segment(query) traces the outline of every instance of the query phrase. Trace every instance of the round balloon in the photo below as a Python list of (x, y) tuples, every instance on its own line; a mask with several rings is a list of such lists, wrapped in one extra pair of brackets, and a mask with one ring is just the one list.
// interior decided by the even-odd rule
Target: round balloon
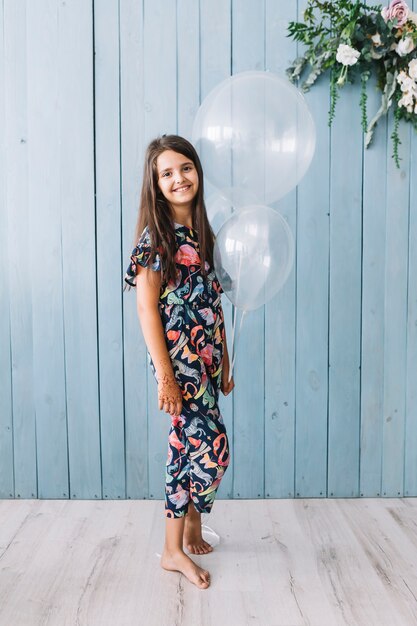
[(251, 197), (251, 193), (246, 193), (238, 189), (235, 189), (233, 195), (234, 200), (233, 201), (219, 191), (214, 191), (205, 202), (207, 214), (210, 224), (215, 234), (218, 232), (226, 220), (234, 213), (244, 206), (256, 202), (256, 198)]
[(308, 169), (314, 153), (316, 136), (314, 122), (304, 97), (289, 80), (270, 72), (248, 71), (231, 76), (213, 89), (204, 100), (197, 112), (192, 128), (192, 141), (199, 154), (205, 174), (209, 181), (234, 203), (236, 191), (249, 192), (259, 203), (268, 204), (281, 198), (298, 184)]
[(214, 268), (218, 279), (226, 295), (236, 307), (245, 311), (256, 309), (266, 303), (282, 288), (288, 277), (294, 263), (294, 241), (291, 230), (279, 212), (267, 206), (253, 205), (240, 209), (224, 223), (216, 237), (214, 248)]

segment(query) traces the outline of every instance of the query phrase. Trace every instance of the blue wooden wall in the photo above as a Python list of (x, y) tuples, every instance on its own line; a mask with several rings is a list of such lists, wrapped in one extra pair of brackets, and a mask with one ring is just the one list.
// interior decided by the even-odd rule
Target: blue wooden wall
[[(146, 362), (146, 351), (137, 316), (134, 291), (122, 293), (122, 276), (129, 260), (139, 198), (144, 149), (157, 134), (178, 133), (190, 139), (193, 120), (200, 103), (215, 85), (230, 75), (247, 70), (270, 70), (281, 75), (297, 53), (297, 45), (286, 36), (288, 21), (300, 18), (307, 1), (261, 0), (2, 0), (0, 38), (0, 200), (0, 498), (163, 498), (169, 416), (157, 408), (156, 384)], [(231, 443), (233, 459), (219, 490), (219, 498), (368, 497), (417, 495), (417, 143), (414, 131), (401, 125), (401, 170), (391, 160), (392, 119), (380, 121), (372, 148), (364, 150), (360, 124), (359, 85), (346, 87), (338, 101), (334, 126), (328, 129), (328, 78), (322, 78), (307, 96), (317, 127), (317, 150), (310, 169), (298, 188), (275, 205), (287, 219), (296, 239), (296, 263), (285, 288), (267, 305), (247, 315), (239, 341), (233, 394), (220, 400)], [(232, 306), (223, 295), (227, 337), (231, 338)], [(370, 113), (380, 104), (373, 82), (368, 88)]]

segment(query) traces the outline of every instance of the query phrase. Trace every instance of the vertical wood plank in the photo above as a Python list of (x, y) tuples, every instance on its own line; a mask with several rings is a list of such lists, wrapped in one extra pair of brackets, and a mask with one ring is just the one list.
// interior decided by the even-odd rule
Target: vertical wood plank
[(362, 146), (361, 111), (359, 105), (358, 80), (355, 85), (345, 85), (338, 103), (331, 134), (330, 201), (330, 233), (329, 252), (330, 256), (329, 307), (329, 393), (328, 430), (328, 496), (353, 497), (359, 494), (360, 383), (361, 273), (362, 227)]
[[(137, 218), (143, 162), (144, 136), (143, 89), (143, 41), (144, 37), (143, 16), (143, 1), (125, 0), (120, 4), (120, 86), (121, 144), (121, 193), (123, 245), (121, 282), (129, 261), (130, 254), (135, 244), (133, 235)], [(142, 336), (136, 310), (136, 291), (124, 293), (123, 304), (123, 337), (125, 388), (125, 438), (126, 460), (126, 492), (128, 498), (148, 497), (148, 458), (147, 395), (147, 369), (145, 343)]]
[[(71, 498), (102, 498), (101, 479), (100, 429), (98, 386), (96, 275), (94, 157), (93, 46), (92, 2), (86, 3), (82, 0), (73, 0), (59, 5), (59, 39), (58, 56), (60, 65), (59, 94), (60, 127), (59, 131), (60, 191), (60, 204), (62, 212), (62, 232), (64, 319), (68, 432)], [(77, 31), (77, 46), (72, 45)]]
[[(146, 144), (156, 136), (164, 134), (177, 134), (177, 60), (176, 56), (177, 36), (176, 3), (165, 0), (145, 0), (144, 70), (145, 126)], [(149, 479), (149, 498), (163, 497), (165, 485), (165, 467), (168, 443), (168, 435), (171, 419), (167, 412), (159, 411), (157, 397), (157, 385), (150, 368), (148, 374), (148, 426), (149, 438), (148, 457)]]
[[(247, 498), (255, 498), (264, 497), (264, 469), (265, 425), (264, 421), (265, 351), (265, 307), (263, 306), (245, 315), (237, 347), (236, 358), (236, 388), (234, 402), (235, 419), (234, 440), (235, 465), (234, 478), (234, 497)], [(265, 26), (265, 1), (255, 4), (249, 0), (232, 0), (232, 43), (233, 49), (232, 66), (233, 74), (249, 70), (265, 70), (264, 30)], [(232, 185), (239, 186), (239, 180), (232, 179)]]
[(144, 61), (145, 114), (146, 144), (158, 135), (176, 133), (177, 123), (177, 16), (175, 3), (165, 0), (145, 0), (144, 9), (145, 28), (143, 57)]
[(201, 57), (200, 58), (200, 80), (201, 102), (216, 85), (231, 75), (231, 65), (232, 61), (231, 56), (232, 51), (231, 30), (231, 0), (224, 1), (220, 0), (200, 0), (200, 21), (201, 25), (200, 40)]
[(37, 3), (26, 3), (27, 54), (28, 142), (28, 206), (30, 241), (28, 260), (28, 296), (32, 298), (34, 407), (36, 420), (38, 498), (69, 498), (69, 480), (65, 362), (62, 245), (62, 216), (60, 179), (62, 170), (60, 143), (60, 108), (62, 94), (60, 90), (61, 60), (59, 54), (59, 6), (52, 0), (42, 0)]
[(0, 91), (0, 346), (0, 486), (0, 498), (14, 498), (13, 447), (12, 379), (12, 372), (10, 312), (9, 302), (10, 298), (9, 281), (8, 217), (7, 196), (7, 175), (8, 163), (6, 159), (6, 149), (7, 145), (6, 132), (7, 127), (6, 108), (6, 101), (8, 90), (8, 85), (6, 81), (6, 67), (7, 62), (5, 32), (5, 25), (6, 9), (4, 0), (1, 1), (0, 8), (0, 84), (3, 88)]
[[(417, 133), (412, 129), (410, 145), (410, 165), (409, 216), (408, 258), (407, 315), (407, 348), (406, 381), (405, 428), (404, 459), (404, 496), (417, 495), (417, 391), (415, 371), (417, 371), (417, 178), (415, 165), (417, 157)], [(412, 0), (411, 8), (415, 11), (417, 4), (417, 0)]]
[(120, 278), (123, 273), (126, 260), (121, 258), (121, 249), (120, 148), (120, 104), (119, 5), (117, 0), (106, 2), (94, 2), (94, 35), (95, 152), (97, 255), (97, 277), (100, 401), (101, 444), (103, 498), (125, 498), (125, 467), (123, 361), (122, 347), (123, 337)]
[[(231, 75), (231, 0), (200, 0), (200, 104), (214, 87)], [(234, 439), (234, 408), (236, 390), (226, 397), (220, 393), (219, 400), (219, 408), (224, 420), (228, 435), (231, 458), (229, 466), (220, 484), (216, 498), (232, 498), (233, 490), (235, 454)], [(231, 356), (232, 344), (232, 324), (233, 306), (226, 296), (222, 294), (222, 304), (224, 315), (226, 338), (229, 353)], [(206, 182), (206, 199), (211, 186)], [(235, 370), (233, 373), (236, 387), (238, 383)]]
[(27, 150), (28, 146), (26, 76), (26, 9), (25, 2), (7, 2), (5, 6), (5, 86), (5, 115), (7, 122), (5, 127), (7, 148), (7, 164), (5, 174), (7, 180), (8, 234), (10, 300), (10, 322), (12, 369), (13, 427), (13, 452), (12, 465), (14, 472), (16, 497), (36, 497), (37, 490), (36, 473), (36, 439), (35, 416), (33, 407), (32, 362), (32, 314), (31, 301), (28, 297), (28, 265), (22, 261), (30, 237), (28, 230), (28, 198), (27, 181), (28, 169)]
[[(404, 123), (399, 126), (400, 139), (402, 143), (400, 147), (402, 159), (400, 171), (391, 157), (392, 149), (390, 144), (386, 170), (387, 178), (387, 194), (385, 256), (385, 290), (384, 363), (384, 400), (383, 425), (382, 486), (382, 496), (403, 496), (404, 484), (404, 444), (405, 422), (407, 311), (407, 281), (409, 206), (410, 144), (410, 126)], [(390, 114), (388, 129), (391, 136), (393, 120)]]
[[(379, 496), (381, 491), (382, 433), (383, 411), (384, 357), (384, 287), (386, 187), (386, 180), (375, 186), (375, 181), (385, 169), (387, 158), (386, 136), (387, 132), (387, 121), (383, 118), (378, 124), (372, 144), (364, 153), (363, 196), (363, 259), (362, 282), (363, 299), (362, 304), (362, 328), (361, 345), (362, 349), (361, 370), (361, 448), (360, 471), (360, 495), (367, 497)], [(368, 86), (368, 110), (370, 118), (379, 105), (379, 96), (376, 92), (376, 82), (373, 78)]]
[[(327, 76), (320, 78), (312, 90), (305, 95), (315, 121), (317, 134), (316, 151), (309, 170), (298, 187), (297, 206), (297, 308), (296, 333), (296, 466), (296, 497), (326, 496), (327, 484), (328, 341), (329, 249), (329, 218), (330, 214), (329, 197), (330, 137), (328, 124), (329, 80)], [(298, 15), (300, 20), (307, 4), (305, 0), (298, 0)]]
[[(293, 269), (285, 285), (278, 295), (266, 304), (265, 313), (265, 497), (279, 498), (284, 497), (294, 497), (294, 481), (295, 391), (295, 371), (296, 265), (296, 258)], [(286, 37), (288, 21), (297, 19), (296, 5), (289, 4), (282, 7), (273, 0), (266, 0), (265, 11), (266, 35), (265, 43), (266, 49), (266, 69), (286, 78), (285, 70), (296, 55), (296, 43)], [(296, 188), (278, 202), (272, 205), (281, 213), (288, 223), (295, 239), (297, 225), (296, 212)]]
[(177, 0), (177, 30), (176, 35), (177, 57), (177, 133), (191, 141), (192, 128), (194, 119), (200, 103), (200, 16), (199, 3), (192, 0)]
[(417, 158), (417, 133), (413, 130), (411, 134), (410, 165), (411, 163), (410, 182), (408, 256), (408, 294), (407, 317), (407, 353), (406, 376), (405, 434), (404, 463), (404, 496), (417, 496), (417, 387), (416, 382), (417, 360), (417, 178), (415, 165)]

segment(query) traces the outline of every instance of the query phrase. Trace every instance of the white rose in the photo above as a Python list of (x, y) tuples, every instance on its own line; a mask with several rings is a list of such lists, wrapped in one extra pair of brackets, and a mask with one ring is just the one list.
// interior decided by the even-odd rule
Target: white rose
[(409, 62), (408, 67), (409, 76), (413, 78), (413, 79), (417, 79), (417, 59), (413, 59)]
[(399, 84), (403, 84), (408, 77), (408, 74), (403, 70), (401, 70), (398, 75), (397, 77), (397, 81)]
[(336, 60), (340, 63), (346, 66), (350, 66), (355, 64), (360, 56), (360, 52), (350, 46), (346, 44), (339, 44), (336, 56)]
[(403, 100), (406, 106), (413, 104), (413, 98), (412, 93), (405, 93), (403, 97)]
[(415, 46), (411, 37), (406, 37), (405, 39), (401, 39), (398, 43), (395, 48), (395, 50), (399, 56), (404, 56), (410, 53), (415, 47)]
[(402, 97), (398, 102), (398, 106), (406, 108), (408, 112), (412, 112), (413, 106), (414, 106), (413, 97), (411, 93), (405, 93)]
[(402, 81), (401, 86), (401, 91), (403, 92), (407, 92), (411, 91), (411, 92), (415, 89), (416, 85), (413, 78), (406, 76), (406, 78)]

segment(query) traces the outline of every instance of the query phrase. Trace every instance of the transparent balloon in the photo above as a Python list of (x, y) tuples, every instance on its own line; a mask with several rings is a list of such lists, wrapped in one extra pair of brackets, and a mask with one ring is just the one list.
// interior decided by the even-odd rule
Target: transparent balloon
[(244, 206), (252, 203), (256, 203), (256, 199), (253, 194), (235, 188), (233, 201), (229, 198), (228, 198), (219, 191), (214, 191), (207, 199), (205, 203), (208, 218), (211, 226), (216, 235), (226, 220), (234, 213)]
[(214, 268), (218, 279), (226, 295), (237, 308), (247, 311), (260, 307), (273, 297), (284, 285), (291, 271), (294, 261), (294, 240), (291, 230), (286, 221), (279, 212), (267, 206), (251, 205), (242, 208), (228, 219), (217, 234), (214, 247)]
[(270, 204), (284, 196), (298, 184), (306, 172), (314, 155), (316, 135), (314, 122), (304, 97), (289, 80), (270, 72), (250, 71), (236, 74), (217, 85), (204, 100), (197, 112), (192, 129), (192, 141), (199, 154), (206, 178), (236, 205), (239, 201), (236, 196), (250, 193), (245, 204), (251, 203)]

